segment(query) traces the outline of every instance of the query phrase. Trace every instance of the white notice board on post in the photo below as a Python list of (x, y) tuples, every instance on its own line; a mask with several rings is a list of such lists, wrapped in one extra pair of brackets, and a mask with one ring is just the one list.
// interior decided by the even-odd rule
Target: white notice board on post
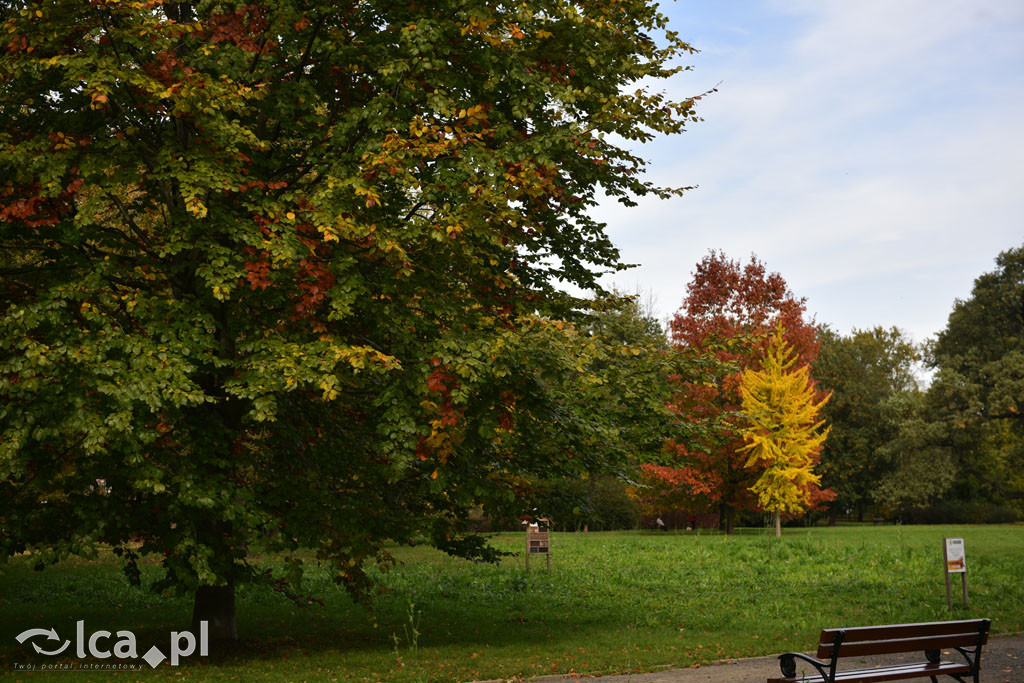
[(964, 538), (943, 538), (944, 573), (946, 586), (947, 606), (952, 609), (950, 574), (957, 574), (961, 575), (963, 604), (968, 606), (968, 594)]
[(962, 538), (945, 538), (945, 552), (947, 571), (949, 573), (966, 573), (966, 568), (964, 542)]

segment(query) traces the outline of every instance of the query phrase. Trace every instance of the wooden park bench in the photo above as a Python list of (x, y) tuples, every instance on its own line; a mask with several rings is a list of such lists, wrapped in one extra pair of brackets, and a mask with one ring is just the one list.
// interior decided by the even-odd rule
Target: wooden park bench
[[(900, 680), (915, 678), (930, 678), (933, 683), (938, 683), (938, 676), (948, 676), (962, 683), (966, 683), (964, 676), (971, 677), (974, 683), (978, 683), (982, 648), (986, 641), (991, 620), (985, 619), (861, 627), (839, 629), (826, 629), (821, 631), (816, 659), (800, 653), (787, 653), (779, 656), (782, 678), (768, 678), (768, 683), (793, 683), (797, 681), (811, 683), (851, 683)], [(913, 652), (924, 652), (925, 661), (859, 669), (837, 670), (838, 659)], [(941, 656), (943, 649), (955, 649), (965, 661), (944, 661)], [(804, 662), (814, 671), (797, 676), (797, 660)]]

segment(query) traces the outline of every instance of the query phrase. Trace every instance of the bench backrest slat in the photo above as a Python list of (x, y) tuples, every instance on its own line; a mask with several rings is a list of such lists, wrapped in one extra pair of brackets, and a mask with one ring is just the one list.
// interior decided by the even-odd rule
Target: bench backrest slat
[(981, 619), (955, 621), (903, 624), (829, 629), (821, 630), (819, 644), (831, 644), (836, 633), (841, 630), (845, 632), (844, 643), (892, 639), (899, 639), (967, 633), (978, 633), (986, 620)]
[(970, 648), (977, 645), (987, 643), (988, 619), (859, 627), (840, 629), (825, 629), (821, 631), (817, 655), (819, 659), (828, 660), (833, 657), (833, 644), (836, 634), (843, 630), (844, 638), (838, 652), (838, 658), (909, 652), (921, 652), (925, 650), (940, 650), (946, 648), (963, 647)]
[[(966, 647), (973, 647), (978, 644), (979, 634), (975, 632), (955, 635), (948, 635), (906, 639), (896, 639), (850, 643), (842, 643), (839, 648), (839, 657), (870, 656), (874, 655), (913, 652), (923, 652), (927, 650), (940, 650), (945, 648)], [(832, 656), (833, 645), (820, 645), (818, 651), (818, 659), (829, 660)]]

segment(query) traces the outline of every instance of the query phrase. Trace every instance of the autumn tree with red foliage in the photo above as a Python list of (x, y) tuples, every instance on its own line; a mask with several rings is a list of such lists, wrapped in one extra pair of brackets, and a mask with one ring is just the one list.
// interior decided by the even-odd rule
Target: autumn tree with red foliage
[[(778, 322), (785, 328), (785, 341), (795, 350), (798, 368), (808, 365), (818, 352), (817, 327), (813, 320), (805, 320), (805, 299), (795, 297), (780, 274), (768, 272), (764, 264), (753, 255), (746, 265), (731, 259), (721, 252), (710, 252), (698, 264), (683, 304), (670, 323), (671, 340), (677, 348), (713, 354), (722, 365), (714, 381), (697, 383), (681, 380), (674, 407), (678, 413), (692, 419), (718, 422), (721, 428), (697, 447), (671, 442), (667, 446), (676, 458), (676, 466), (646, 465), (646, 473), (662, 492), (662, 500), (690, 499), (718, 506), (726, 533), (732, 533), (736, 510), (756, 510), (756, 500), (749, 490), (761, 473), (746, 466), (747, 455), (737, 453), (744, 440), (729, 424), (729, 416), (740, 411), (742, 402), (740, 390), (742, 371), (747, 368), (756, 368), (765, 354), (771, 331)], [(819, 500), (823, 492), (813, 491), (811, 499)]]

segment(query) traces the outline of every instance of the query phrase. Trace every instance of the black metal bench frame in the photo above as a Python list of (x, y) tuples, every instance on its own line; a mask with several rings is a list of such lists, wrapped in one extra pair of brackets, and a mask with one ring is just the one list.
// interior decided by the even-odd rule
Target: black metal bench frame
[[(979, 683), (981, 654), (990, 626), (990, 619), (970, 620), (823, 630), (819, 639), (818, 658), (829, 655), (827, 660), (814, 658), (804, 654), (791, 652), (779, 656), (782, 679), (769, 678), (769, 683), (808, 680), (806, 677), (796, 678), (797, 660), (811, 664), (820, 676), (809, 680), (822, 683), (836, 683), (837, 679), (842, 682), (900, 680), (908, 678), (930, 678), (933, 683), (938, 683), (938, 676), (948, 676), (961, 683), (967, 683), (961, 675), (970, 676), (975, 683)], [(924, 651), (926, 661), (909, 665), (902, 664), (859, 671), (837, 671), (838, 660), (843, 657), (906, 653)], [(965, 658), (965, 664), (957, 666), (951, 662), (941, 662), (941, 649), (956, 649)], [(857, 641), (842, 647), (849, 634)], [(884, 634), (872, 640), (867, 638), (877, 634)], [(943, 666), (952, 670), (946, 671), (938, 670)]]

